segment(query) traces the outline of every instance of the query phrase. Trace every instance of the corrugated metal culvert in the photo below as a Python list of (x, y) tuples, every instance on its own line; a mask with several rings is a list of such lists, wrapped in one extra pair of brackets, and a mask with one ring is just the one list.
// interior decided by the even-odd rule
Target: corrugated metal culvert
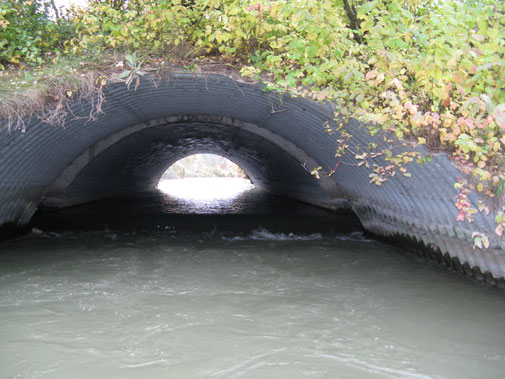
[[(351, 207), (367, 230), (378, 235), (410, 240), (423, 245), (443, 263), (491, 283), (501, 283), (505, 273), (504, 241), (493, 236), (489, 250), (473, 249), (472, 233), (478, 226), (493, 231), (493, 215), (477, 215), (475, 224), (456, 222), (457, 210), (454, 204), (456, 192), (453, 185), (461, 174), (444, 154), (435, 155), (432, 162), (423, 167), (413, 164), (408, 167), (413, 177), (397, 177), (378, 187), (369, 183), (369, 169), (358, 167), (352, 156), (345, 156), (336, 173), (330, 177), (323, 175), (318, 181), (309, 171), (318, 166), (329, 169), (335, 166), (336, 137), (324, 132), (325, 122), (332, 124), (335, 110), (330, 106), (262, 91), (261, 86), (242, 83), (218, 74), (189, 74), (179, 73), (155, 84), (145, 78), (136, 89), (128, 90), (123, 83), (111, 83), (106, 88), (103, 112), (96, 120), (86, 122), (91, 104), (76, 103), (71, 105), (72, 116), (68, 116), (64, 128), (45, 124), (35, 117), (26, 121), (26, 132), (8, 131), (4, 124), (0, 131), (0, 225), (27, 223), (40, 204), (62, 207), (154, 187), (165, 169), (180, 158), (195, 153), (214, 153), (227, 157), (243, 168), (256, 185), (272, 192), (332, 209)], [(373, 137), (353, 119), (346, 126), (355, 137), (355, 143), (365, 146), (381, 137)]]

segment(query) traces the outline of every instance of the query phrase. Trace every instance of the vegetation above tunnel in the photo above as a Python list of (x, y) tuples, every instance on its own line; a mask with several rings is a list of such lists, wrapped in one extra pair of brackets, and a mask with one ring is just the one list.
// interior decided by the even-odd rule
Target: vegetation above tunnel
[[(0, 0), (0, 60), (2, 80), (0, 98), (1, 118), (9, 119), (11, 128), (22, 127), (22, 117), (31, 112), (41, 112), (49, 122), (61, 122), (66, 102), (77, 97), (94, 97), (111, 80), (122, 80), (134, 88), (139, 78), (149, 72), (162, 75), (175, 67), (194, 70), (231, 67), (246, 77), (263, 80), (269, 88), (336, 104), (343, 113), (336, 130), (327, 127), (328, 133), (337, 133), (340, 147), (336, 154), (335, 168), (324, 168), (329, 172), (338, 168), (341, 154), (354, 154), (358, 164), (371, 168), (370, 181), (378, 186), (395, 174), (409, 175), (403, 166), (414, 159), (423, 164), (427, 158), (415, 153), (396, 152), (394, 140), (386, 140), (383, 146), (357, 146), (350, 142), (353, 136), (343, 128), (346, 117), (355, 117), (367, 122), (372, 135), (382, 130), (410, 143), (423, 144), (431, 151), (447, 151), (468, 175), (456, 184), (460, 190), (456, 205), (460, 211), (458, 219), (472, 221), (476, 211), (468, 199), (469, 191), (474, 190), (497, 200), (493, 204), (500, 209), (505, 176), (502, 168), (505, 164), (505, 4), (496, 0), (471, 1), (365, 0), (285, 0), (265, 2), (234, 0), (93, 0), (87, 9), (72, 8), (67, 13), (57, 9), (51, 0)], [(496, 232), (501, 237), (505, 224), (505, 215), (498, 210)], [(386, 165), (376, 165), (372, 159), (379, 156), (385, 159)], [(486, 238), (478, 235), (477, 243), (486, 245)], [(488, 211), (486, 205), (481, 204), (481, 211)]]

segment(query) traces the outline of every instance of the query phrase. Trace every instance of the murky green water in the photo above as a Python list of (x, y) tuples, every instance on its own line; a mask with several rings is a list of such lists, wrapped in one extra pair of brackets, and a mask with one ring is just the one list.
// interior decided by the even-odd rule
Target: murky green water
[(402, 377), (494, 378), (505, 377), (505, 297), (503, 293), (467, 279), (398, 249), (367, 239), (360, 233), (338, 235), (272, 233), (262, 230), (235, 234), (174, 232), (170, 230), (123, 230), (81, 231), (35, 233), (0, 244), (0, 377), (11, 378), (236, 378), (325, 378)]

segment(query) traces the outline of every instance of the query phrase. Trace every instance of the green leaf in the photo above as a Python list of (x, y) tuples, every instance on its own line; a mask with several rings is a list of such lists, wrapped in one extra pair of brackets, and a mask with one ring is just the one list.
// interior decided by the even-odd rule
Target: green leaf
[(366, 2), (360, 7), (359, 8), (359, 15), (365, 15), (369, 13), (376, 5), (377, 1), (369, 1), (371, 2)]
[(129, 54), (127, 54), (125, 55), (125, 59), (129, 65), (133, 68), (137, 65), (137, 60), (135, 52), (133, 55)]
[(129, 76), (131, 72), (130, 70), (125, 70), (127, 71), (123, 71), (121, 74), (120, 73), (118, 77), (120, 78), (118, 79), (123, 79)]

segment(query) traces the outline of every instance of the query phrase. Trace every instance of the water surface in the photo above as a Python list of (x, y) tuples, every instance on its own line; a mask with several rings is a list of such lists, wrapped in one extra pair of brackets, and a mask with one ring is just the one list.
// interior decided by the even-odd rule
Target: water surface
[[(327, 233), (282, 230), (273, 232), (265, 228), (225, 234), (218, 230), (203, 232), (157, 228), (155, 224), (139, 228), (135, 222), (130, 228), (118, 222), (116, 229), (76, 230), (77, 225), (56, 228), (54, 213), (51, 222), (27, 236), (0, 243), (0, 377), (13, 378), (299, 378), (333, 378), (337, 377), (382, 378), (428, 377), (447, 378), (503, 378), (505, 371), (505, 299), (502, 292), (474, 282), (404, 251), (366, 238), (361, 232)], [(293, 212), (309, 223), (322, 217), (318, 210), (309, 211), (299, 204), (276, 203), (271, 199), (277, 218), (293, 219)], [(75, 216), (81, 211), (84, 224), (91, 225), (87, 218), (101, 213), (90, 206), (72, 209), (61, 217)], [(158, 213), (164, 205), (153, 205), (142, 219), (166, 220)], [(98, 203), (102, 216), (107, 219), (105, 203)], [(132, 216), (136, 205), (121, 211)], [(256, 209), (256, 213), (273, 216), (271, 211)], [(125, 204), (125, 200), (114, 200), (113, 204)], [(143, 199), (154, 199), (151, 193)]]

